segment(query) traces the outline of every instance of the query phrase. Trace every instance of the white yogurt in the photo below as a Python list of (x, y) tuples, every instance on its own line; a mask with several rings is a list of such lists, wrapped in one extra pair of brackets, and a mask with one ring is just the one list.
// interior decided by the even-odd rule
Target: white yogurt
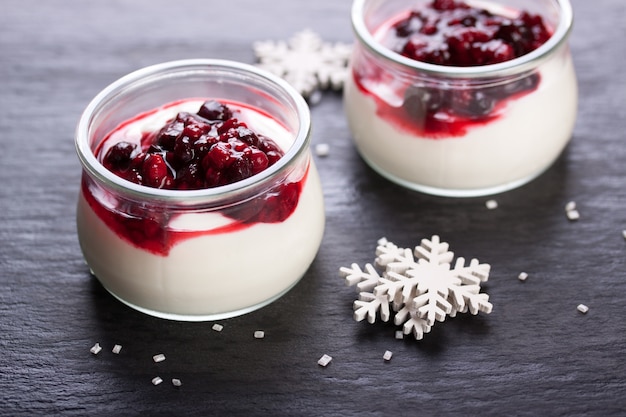
[[(321, 185), (312, 158), (308, 156), (309, 172), (302, 182), (302, 190), (295, 211), (284, 221), (276, 223), (255, 223), (247, 227), (237, 227), (225, 232), (223, 227), (238, 222), (217, 213), (181, 214), (173, 218), (168, 227), (180, 230), (202, 231), (196, 236), (180, 240), (165, 254), (156, 254), (136, 246), (113, 231), (92, 209), (81, 191), (77, 209), (77, 224), (80, 243), (84, 256), (92, 271), (106, 289), (122, 301), (141, 311), (161, 317), (188, 320), (212, 320), (244, 313), (253, 310), (278, 298), (296, 284), (305, 273), (316, 255), (322, 239), (325, 219)], [(145, 129), (155, 120), (145, 120), (130, 129)], [(211, 233), (215, 228), (222, 231)]]
[(503, 113), (499, 118), (483, 125), (470, 126), (465, 135), (437, 138), (416, 135), (406, 131), (378, 115), (376, 102), (373, 97), (363, 94), (356, 85), (352, 76), (348, 77), (345, 88), (345, 107), (350, 128), (356, 145), (363, 158), (376, 170), (384, 176), (405, 186), (430, 193), (456, 196), (489, 194), (516, 187), (538, 176), (555, 161), (570, 139), (575, 121), (577, 102), (577, 85), (571, 56), (567, 54), (566, 58), (554, 58), (540, 67), (541, 81), (537, 89), (517, 99), (508, 100)]

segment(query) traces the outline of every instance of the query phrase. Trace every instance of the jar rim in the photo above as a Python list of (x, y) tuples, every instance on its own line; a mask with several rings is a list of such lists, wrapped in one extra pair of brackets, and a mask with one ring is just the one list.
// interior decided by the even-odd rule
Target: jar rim
[[(291, 164), (307, 151), (310, 142), (311, 126), (310, 110), (302, 95), (283, 79), (267, 71), (252, 65), (228, 60), (199, 58), (201, 59), (187, 59), (165, 62), (138, 69), (114, 81), (98, 93), (89, 103), (81, 115), (75, 131), (75, 147), (82, 167), (98, 180), (119, 191), (137, 199), (192, 203), (213, 200), (226, 199), (240, 193), (272, 182)], [(205, 70), (209, 69), (227, 71), (255, 78), (259, 81), (269, 83), (291, 101), (290, 105), (294, 107), (298, 121), (298, 125), (294, 141), (281, 158), (268, 168), (248, 178), (229, 184), (215, 187), (192, 190), (175, 190), (154, 188), (134, 183), (118, 176), (106, 168), (99, 162), (90, 146), (90, 135), (91, 123), (98, 111), (107, 101), (151, 77), (174, 72), (195, 70)]]
[(354, 0), (351, 12), (351, 18), (353, 30), (358, 39), (374, 53), (392, 62), (399, 64), (404, 67), (427, 74), (455, 78), (466, 78), (495, 77), (513, 75), (531, 69), (567, 41), (573, 25), (573, 10), (569, 0), (555, 0), (559, 7), (559, 21), (556, 29), (548, 41), (529, 53), (505, 62), (480, 66), (464, 67), (447, 66), (427, 63), (411, 59), (395, 52), (379, 43), (367, 28), (364, 19), (365, 4), (370, 0)]

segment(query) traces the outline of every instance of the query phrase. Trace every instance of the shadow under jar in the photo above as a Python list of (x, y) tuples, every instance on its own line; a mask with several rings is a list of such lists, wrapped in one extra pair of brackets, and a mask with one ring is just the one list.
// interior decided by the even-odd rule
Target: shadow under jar
[[(503, 0), (469, 1), (465, 4), (481, 11), (482, 16), (496, 15), (504, 19), (504, 28), (490, 28), (491, 21), (463, 20), (464, 9), (454, 12), (461, 16), (459, 26), (446, 35), (436, 33), (441, 27), (428, 27), (428, 19), (413, 11), (441, 7), (452, 7), (461, 3), (448, 0), (410, 2), (403, 0), (354, 0), (351, 19), (357, 40), (350, 63), (350, 71), (344, 90), (345, 109), (354, 142), (364, 160), (375, 170), (388, 179), (409, 188), (430, 194), (455, 197), (469, 197), (498, 193), (520, 186), (540, 175), (556, 160), (570, 140), (576, 118), (578, 94), (576, 78), (568, 41), (573, 19), (572, 10), (568, 0)], [(539, 16), (548, 32), (547, 39), (531, 51), (496, 62), (485, 61), (480, 51), (490, 53), (491, 39), (480, 39), (481, 33), (471, 33), (477, 27), (500, 37), (516, 39), (517, 33), (505, 33), (524, 10), (531, 20)], [(441, 43), (456, 36), (437, 53), (415, 40), (410, 46), (403, 37), (410, 31), (435, 33)], [(476, 61), (477, 65), (444, 62), (451, 54), (463, 61)], [(417, 60), (402, 52), (408, 51), (419, 55), (426, 50), (427, 61)]]
[[(83, 254), (92, 272), (109, 292), (126, 304), (142, 312), (162, 318), (190, 321), (214, 320), (243, 314), (264, 306), (284, 294), (300, 280), (316, 256), (323, 234), (325, 221), (322, 189), (309, 149), (311, 127), (309, 109), (300, 95), (282, 80), (251, 66), (222, 60), (184, 60), (159, 64), (133, 72), (108, 86), (88, 105), (79, 122), (76, 133), (76, 146), (83, 173), (77, 211), (78, 236)], [(208, 188), (172, 189), (152, 187), (123, 178), (105, 167), (99, 152), (114, 135), (121, 134), (125, 140), (142, 142), (167, 121), (198, 109), (207, 99), (226, 104), (255, 132), (271, 139), (284, 154), (266, 169), (240, 180)], [(176, 145), (192, 143), (191, 153), (208, 152), (206, 143), (189, 139), (186, 134), (178, 134)], [(237, 131), (224, 127), (226, 122), (212, 123), (206, 137)], [(159, 167), (151, 164), (142, 174), (148, 176)], [(176, 160), (164, 151), (164, 160), (173, 165)], [(239, 142), (220, 136), (228, 146)], [(188, 175), (189, 167), (177, 172), (178, 176)]]

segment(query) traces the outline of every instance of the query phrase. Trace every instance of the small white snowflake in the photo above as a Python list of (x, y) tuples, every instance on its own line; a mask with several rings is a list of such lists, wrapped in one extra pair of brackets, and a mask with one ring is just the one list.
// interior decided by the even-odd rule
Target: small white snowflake
[(424, 334), (429, 332), (436, 321), (443, 322), (447, 316), (454, 317), (458, 313), (470, 312), (475, 315), (480, 311), (489, 314), (493, 308), (488, 295), (480, 292), (480, 284), (488, 280), (491, 265), (480, 263), (477, 259), (473, 259), (465, 266), (465, 258), (459, 257), (453, 265), (454, 253), (448, 250), (449, 246), (435, 235), (430, 239), (422, 239), (421, 245), (412, 250), (398, 247), (384, 238), (378, 241), (375, 264), (384, 270), (381, 275), (371, 264), (366, 264), (364, 271), (356, 264), (352, 264), (350, 268), (340, 267), (340, 275), (344, 277), (348, 285), (356, 285), (360, 295), (354, 303), (354, 319), (360, 321), (367, 318), (370, 323), (374, 323), (377, 316), (386, 323), (391, 317), (391, 309), (395, 312), (394, 321), (395, 325), (402, 325), (404, 334), (413, 334), (416, 339), (422, 339)]
[(258, 66), (285, 79), (289, 83), (305, 97), (310, 97), (313, 93), (323, 89), (332, 88), (338, 90), (342, 89), (347, 70), (347, 65), (352, 49), (351, 45), (340, 43), (333, 44), (324, 42), (316, 33), (308, 29), (297, 33), (288, 41), (259, 41), (254, 43), (253, 48), (258, 61)]

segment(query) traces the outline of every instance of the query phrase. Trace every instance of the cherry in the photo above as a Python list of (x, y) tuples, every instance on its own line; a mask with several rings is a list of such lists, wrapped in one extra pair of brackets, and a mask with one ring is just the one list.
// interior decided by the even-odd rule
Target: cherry
[(163, 158), (160, 154), (150, 153), (145, 157), (142, 167), (142, 172), (144, 180), (144, 184), (156, 188), (162, 188), (169, 183), (167, 180), (169, 172), (168, 173), (168, 168)]
[(297, 205), (301, 191), (301, 183), (297, 182), (295, 183), (285, 183), (277, 186), (260, 200), (252, 201), (243, 208), (236, 216), (241, 219), (245, 223), (253, 223), (257, 222), (268, 223), (273, 223), (280, 222), (287, 218), (295, 209)]
[(489, 63), (484, 54), (478, 52), (482, 44), (491, 40), (490, 34), (485, 31), (471, 27), (461, 26), (454, 29), (447, 37), (447, 44), (450, 54), (450, 58), (449, 62), (456, 66), (465, 66), (480, 65), (484, 63)]
[(210, 166), (219, 170), (222, 170), (229, 167), (234, 162), (235, 156), (232, 148), (228, 142), (219, 142), (213, 146), (207, 155)]
[(203, 104), (198, 112), (198, 115), (206, 119), (211, 120), (218, 120), (225, 121), (232, 118), (232, 111), (228, 107), (223, 104), (219, 102), (214, 100), (210, 100)]
[(408, 87), (405, 92), (404, 105), (406, 112), (414, 118), (427, 117), (431, 116), (437, 112), (448, 107), (450, 103), (450, 95), (449, 91), (433, 86), (418, 84)]
[[(177, 161), (182, 165), (183, 165), (193, 160), (195, 154), (192, 140), (189, 136), (181, 135), (175, 141), (173, 149), (173, 153)], [(187, 130), (187, 128), (184, 129)]]
[(432, 8), (436, 10), (442, 11), (447, 10), (454, 10), (460, 8), (467, 8), (467, 6), (454, 0), (434, 0), (432, 4)]
[(176, 140), (181, 134), (185, 127), (183, 122), (177, 120), (173, 122), (164, 126), (161, 130), (157, 135), (157, 139), (156, 143), (161, 146), (165, 149), (173, 149)]
[(178, 171), (176, 175), (177, 181), (177, 188), (181, 190), (190, 190), (202, 188), (204, 185), (201, 168), (198, 163), (191, 163), (184, 166)]
[(103, 163), (106, 168), (115, 173), (126, 171), (130, 165), (132, 156), (136, 149), (136, 145), (123, 141), (117, 143), (111, 147), (109, 149), (103, 159)]

